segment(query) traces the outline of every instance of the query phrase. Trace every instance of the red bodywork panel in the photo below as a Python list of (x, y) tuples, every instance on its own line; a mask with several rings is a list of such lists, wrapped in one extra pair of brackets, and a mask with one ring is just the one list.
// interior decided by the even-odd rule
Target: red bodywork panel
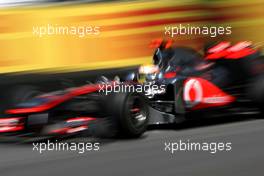
[(78, 132), (88, 129), (89, 125), (88, 125), (90, 121), (96, 120), (96, 118), (92, 117), (73, 117), (75, 118), (71, 118), (65, 121), (67, 122), (65, 123), (69, 124), (80, 123), (76, 126), (74, 125), (70, 125), (66, 127), (62, 127), (57, 129), (52, 130), (48, 133), (53, 134), (69, 134)]
[(176, 72), (168, 72), (164, 74), (164, 78), (168, 79), (173, 78), (174, 78), (178, 75), (177, 74)]
[(161, 38), (156, 39), (152, 40), (150, 44), (149, 43), (149, 48), (158, 48), (159, 47), (163, 44), (165, 49), (167, 49), (171, 47), (173, 43), (173, 40), (170, 39), (166, 40), (166, 41)]
[(229, 95), (212, 83), (204, 79), (200, 78), (188, 78), (184, 83), (184, 90), (183, 97), (186, 104), (188, 108), (190, 108), (194, 110), (212, 107), (222, 106), (227, 105), (235, 101), (235, 97)]
[(20, 131), (24, 129), (24, 124), (23, 119), (25, 118), (21, 117), (15, 117), (11, 118), (0, 118), (0, 133), (13, 132)]
[(245, 42), (240, 42), (232, 46), (231, 46), (229, 42), (222, 42), (215, 46), (209, 49), (208, 52), (209, 54), (204, 58), (207, 60), (215, 60), (223, 58), (226, 59), (240, 59), (255, 53), (257, 52), (257, 50), (252, 48), (251, 46), (252, 46), (251, 42), (243, 41)]
[[(24, 108), (10, 109), (5, 112), (8, 114), (16, 114), (33, 113), (45, 111), (54, 107), (74, 97), (94, 92), (100, 89), (100, 85), (88, 85), (76, 88), (75, 88), (64, 94), (57, 97), (58, 98), (52, 99), (49, 101), (38, 106), (28, 108)], [(43, 97), (45, 97), (44, 95)]]

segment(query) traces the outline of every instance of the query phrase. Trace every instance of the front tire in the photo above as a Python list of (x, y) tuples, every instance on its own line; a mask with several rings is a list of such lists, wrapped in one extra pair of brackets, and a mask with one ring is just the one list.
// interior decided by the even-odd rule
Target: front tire
[(143, 95), (136, 93), (121, 93), (114, 95), (114, 100), (113, 104), (115, 105), (113, 111), (113, 120), (115, 120), (117, 124), (118, 132), (120, 136), (131, 137), (133, 138), (141, 136), (146, 130), (149, 118), (149, 113), (147, 105)]
[(249, 94), (252, 98), (254, 103), (260, 110), (261, 114), (258, 116), (261, 118), (263, 118), (264, 112), (264, 75), (259, 76), (255, 81), (254, 79), (254, 82), (252, 84), (251, 88), (249, 90)]
[(122, 138), (138, 138), (146, 131), (149, 119), (149, 112), (147, 104), (145, 99), (143, 95), (136, 93), (114, 93), (108, 96), (107, 96), (102, 105), (106, 110), (107, 116), (98, 120), (96, 123), (91, 125), (92, 135), (97, 137), (104, 138), (111, 138), (115, 137)]

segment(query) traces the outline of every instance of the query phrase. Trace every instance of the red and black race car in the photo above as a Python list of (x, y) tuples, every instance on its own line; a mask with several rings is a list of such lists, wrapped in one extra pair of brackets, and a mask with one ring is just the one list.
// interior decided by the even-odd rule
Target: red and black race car
[(114, 85), (122, 85), (116, 81), (109, 81), (103, 76), (94, 84), (88, 84), (83, 86), (50, 93), (37, 96), (27, 101), (20, 103), (12, 109), (6, 110), (6, 117), (0, 119), (0, 133), (7, 135), (32, 136), (68, 136), (83, 133), (100, 137), (122, 137), (133, 138), (138, 137), (145, 132), (148, 122), (149, 117), (147, 105), (143, 96), (138, 93), (132, 92), (111, 92), (106, 95), (106, 91)]
[[(123, 84), (118, 79), (110, 81), (103, 77), (96, 83), (68, 89), (38, 96), (32, 99), (19, 104), (12, 109), (6, 110), (7, 117), (0, 119), (0, 132), (4, 134), (15, 134), (60, 135), (78, 134), (81, 132), (87, 132), (92, 135), (111, 137), (121, 135), (127, 137), (139, 137), (144, 133), (148, 125), (152, 124), (173, 123), (181, 122), (188, 117), (223, 115), (250, 113), (262, 113), (264, 105), (264, 59), (259, 49), (254, 48), (250, 42), (242, 42), (232, 45), (228, 42), (222, 42), (207, 46), (204, 55), (190, 48), (182, 47), (174, 47), (170, 46), (171, 42), (165, 42), (160, 40), (160, 42), (155, 42), (156, 50), (153, 59), (153, 65), (141, 66), (138, 72), (128, 74)], [(106, 95), (104, 92), (115, 87), (128, 85), (135, 88), (140, 87), (144, 89), (133, 89), (111, 93)]]
[(249, 114), (253, 113), (261, 116), (264, 109), (264, 57), (259, 49), (253, 46), (251, 42), (246, 41), (233, 44), (229, 42), (217, 42), (206, 45), (205, 50), (203, 55), (195, 50), (185, 47), (171, 47), (171, 41), (158, 40), (154, 42), (154, 46), (157, 47), (153, 59), (153, 65), (143, 66), (139, 69), (139, 73), (133, 75), (138, 75), (133, 79), (144, 79), (144, 83), (159, 85), (163, 85), (164, 90), (148, 92), (150, 112), (151, 116), (150, 123), (155, 124), (180, 122), (188, 117), (215, 116), (238, 114)]

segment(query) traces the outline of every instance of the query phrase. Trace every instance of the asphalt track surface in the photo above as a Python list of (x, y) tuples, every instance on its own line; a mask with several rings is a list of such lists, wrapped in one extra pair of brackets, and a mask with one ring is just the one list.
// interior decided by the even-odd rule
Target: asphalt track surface
[[(47, 151), (41, 154), (36, 151), (32, 151), (33, 146), (29, 143), (0, 143), (0, 176), (42, 176), (61, 175), (65, 176), (76, 175), (109, 175), (118, 176), (131, 175), (135, 176), (146, 175), (201, 176), (234, 176), (263, 175), (264, 151), (264, 143), (263, 139), (264, 135), (264, 120), (249, 117), (245, 118), (236, 118), (226, 117), (226, 118), (197, 121), (198, 122), (190, 122), (177, 127), (173, 126), (152, 127), (141, 139), (133, 140), (99, 140), (100, 144), (100, 150), (87, 152), (80, 154), (74, 151)], [(188, 140), (198, 142), (232, 142), (232, 150), (228, 152), (219, 151), (213, 155), (207, 151), (178, 151), (173, 154), (164, 150), (165, 147), (164, 142), (176, 142), (179, 140)], [(98, 139), (92, 139), (88, 138), (75, 138), (63, 140), (66, 142), (72, 141), (81, 142), (86, 142)]]

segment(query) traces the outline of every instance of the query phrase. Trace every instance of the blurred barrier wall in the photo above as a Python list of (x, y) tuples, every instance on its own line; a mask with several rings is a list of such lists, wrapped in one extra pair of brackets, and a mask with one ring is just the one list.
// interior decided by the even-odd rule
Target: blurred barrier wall
[(232, 26), (232, 35), (228, 36), (224, 36), (218, 39), (223, 39), (230, 40), (235, 42), (243, 40), (249, 40), (259, 44), (260, 43), (264, 44), (264, 5), (264, 1), (262, 0), (218, 0), (212, 1), (208, 0), (203, 2), (208, 5), (212, 15), (215, 17), (214, 23), (219, 25), (228, 26)]
[[(172, 26), (182, 24), (195, 26), (208, 25), (223, 25), (232, 27), (232, 35), (220, 37), (224, 39), (239, 40), (241, 39), (262, 42), (264, 37), (264, 4), (263, 0), (240, 1), (236, 0), (203, 1), (199, 0), (163, 0), (145, 1), (139, 0), (137, 1), (115, 2), (43, 7), (18, 7), (14, 9), (4, 9), (0, 10), (0, 73), (37, 70), (46, 71), (73, 71), (117, 67), (141, 64), (151, 61), (153, 49), (148, 48), (150, 41), (156, 38), (165, 37), (164, 32), (165, 26)], [(91, 35), (81, 38), (71, 35), (52, 35), (39, 37), (33, 34), (33, 27), (47, 26), (48, 24), (58, 26), (100, 26), (100, 35)], [(199, 48), (203, 45), (204, 41), (212, 40), (212, 38), (206, 36), (192, 35), (180, 35), (174, 38), (179, 45), (187, 45)]]

